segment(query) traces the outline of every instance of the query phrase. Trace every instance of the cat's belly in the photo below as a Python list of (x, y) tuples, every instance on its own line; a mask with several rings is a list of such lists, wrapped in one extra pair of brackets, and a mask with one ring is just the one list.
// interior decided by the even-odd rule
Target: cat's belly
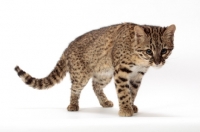
[(114, 71), (114, 69), (112, 65), (112, 60), (110, 58), (106, 57), (102, 59), (100, 60), (99, 60), (98, 64), (94, 66), (95, 68), (94, 67), (94, 72), (99, 74), (103, 76), (103, 75), (108, 76), (112, 76)]
[(112, 69), (107, 69), (103, 70), (99, 72), (95, 72), (94, 75), (105, 77), (112, 77), (114, 72), (114, 70)]

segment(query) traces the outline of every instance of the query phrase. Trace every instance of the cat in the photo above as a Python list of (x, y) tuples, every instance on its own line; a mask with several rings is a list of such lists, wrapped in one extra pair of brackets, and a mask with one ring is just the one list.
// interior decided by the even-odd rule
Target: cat
[(49, 88), (60, 82), (69, 71), (72, 84), (70, 102), (69, 106), (67, 107), (68, 111), (79, 111), (79, 98), (81, 91), (85, 86), (90, 78), (92, 78), (93, 89), (102, 107), (112, 107), (113, 105), (112, 101), (108, 100), (102, 89), (111, 81), (113, 75), (114, 77), (116, 90), (119, 102), (119, 116), (131, 116), (139, 111), (134, 102), (143, 77), (150, 66), (156, 67), (160, 67), (164, 65), (166, 60), (170, 55), (174, 47), (173, 41), (174, 39), (174, 33), (176, 28), (173, 24), (167, 27), (154, 26), (148, 25), (140, 25), (132, 23), (123, 23), (105, 27), (88, 32), (77, 38), (69, 44), (68, 48), (65, 49), (55, 67), (49, 75), (43, 78), (39, 79), (33, 77), (21, 69), (17, 65), (15, 69), (18, 75), (27, 85), (40, 90)]

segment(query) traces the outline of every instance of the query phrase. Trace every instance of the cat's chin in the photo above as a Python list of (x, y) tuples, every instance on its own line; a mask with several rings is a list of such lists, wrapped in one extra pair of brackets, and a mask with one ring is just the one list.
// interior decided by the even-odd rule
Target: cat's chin
[(151, 66), (154, 68), (159, 69), (164, 65), (162, 64), (156, 65), (154, 62)]

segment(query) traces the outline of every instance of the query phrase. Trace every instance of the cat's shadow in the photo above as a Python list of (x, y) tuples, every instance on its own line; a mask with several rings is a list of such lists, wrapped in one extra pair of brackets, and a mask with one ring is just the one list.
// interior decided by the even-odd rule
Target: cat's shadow
[[(116, 108), (109, 108), (95, 107), (91, 107), (89, 108), (81, 108), (79, 111), (79, 112), (84, 113), (93, 114), (102, 115), (109, 116), (107, 115), (114, 116), (118, 116), (118, 109)], [(163, 114), (165, 113), (151, 113), (147, 111), (140, 111), (142, 112), (138, 111), (140, 112), (134, 114), (133, 116), (136, 117), (177, 117), (174, 115), (170, 115), (169, 113)]]
[(109, 108), (95, 107), (92, 107), (88, 108), (82, 108), (78, 111), (81, 113), (93, 114), (102, 115), (107, 115), (105, 116), (109, 115), (112, 116), (117, 115), (118, 112), (117, 109), (113, 108)]
[(133, 116), (138, 117), (177, 117), (175, 115), (171, 115), (167, 113), (166, 114), (162, 113), (155, 113), (143, 112), (139, 112), (137, 113)]

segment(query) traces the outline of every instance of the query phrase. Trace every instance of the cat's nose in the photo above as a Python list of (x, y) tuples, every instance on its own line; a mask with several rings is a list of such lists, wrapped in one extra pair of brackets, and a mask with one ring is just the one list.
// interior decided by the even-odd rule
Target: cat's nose
[(158, 65), (161, 63), (161, 58), (159, 57), (154, 57), (154, 62), (157, 66)]
[(155, 61), (154, 63), (157, 65), (158, 65), (162, 62), (160, 61)]

